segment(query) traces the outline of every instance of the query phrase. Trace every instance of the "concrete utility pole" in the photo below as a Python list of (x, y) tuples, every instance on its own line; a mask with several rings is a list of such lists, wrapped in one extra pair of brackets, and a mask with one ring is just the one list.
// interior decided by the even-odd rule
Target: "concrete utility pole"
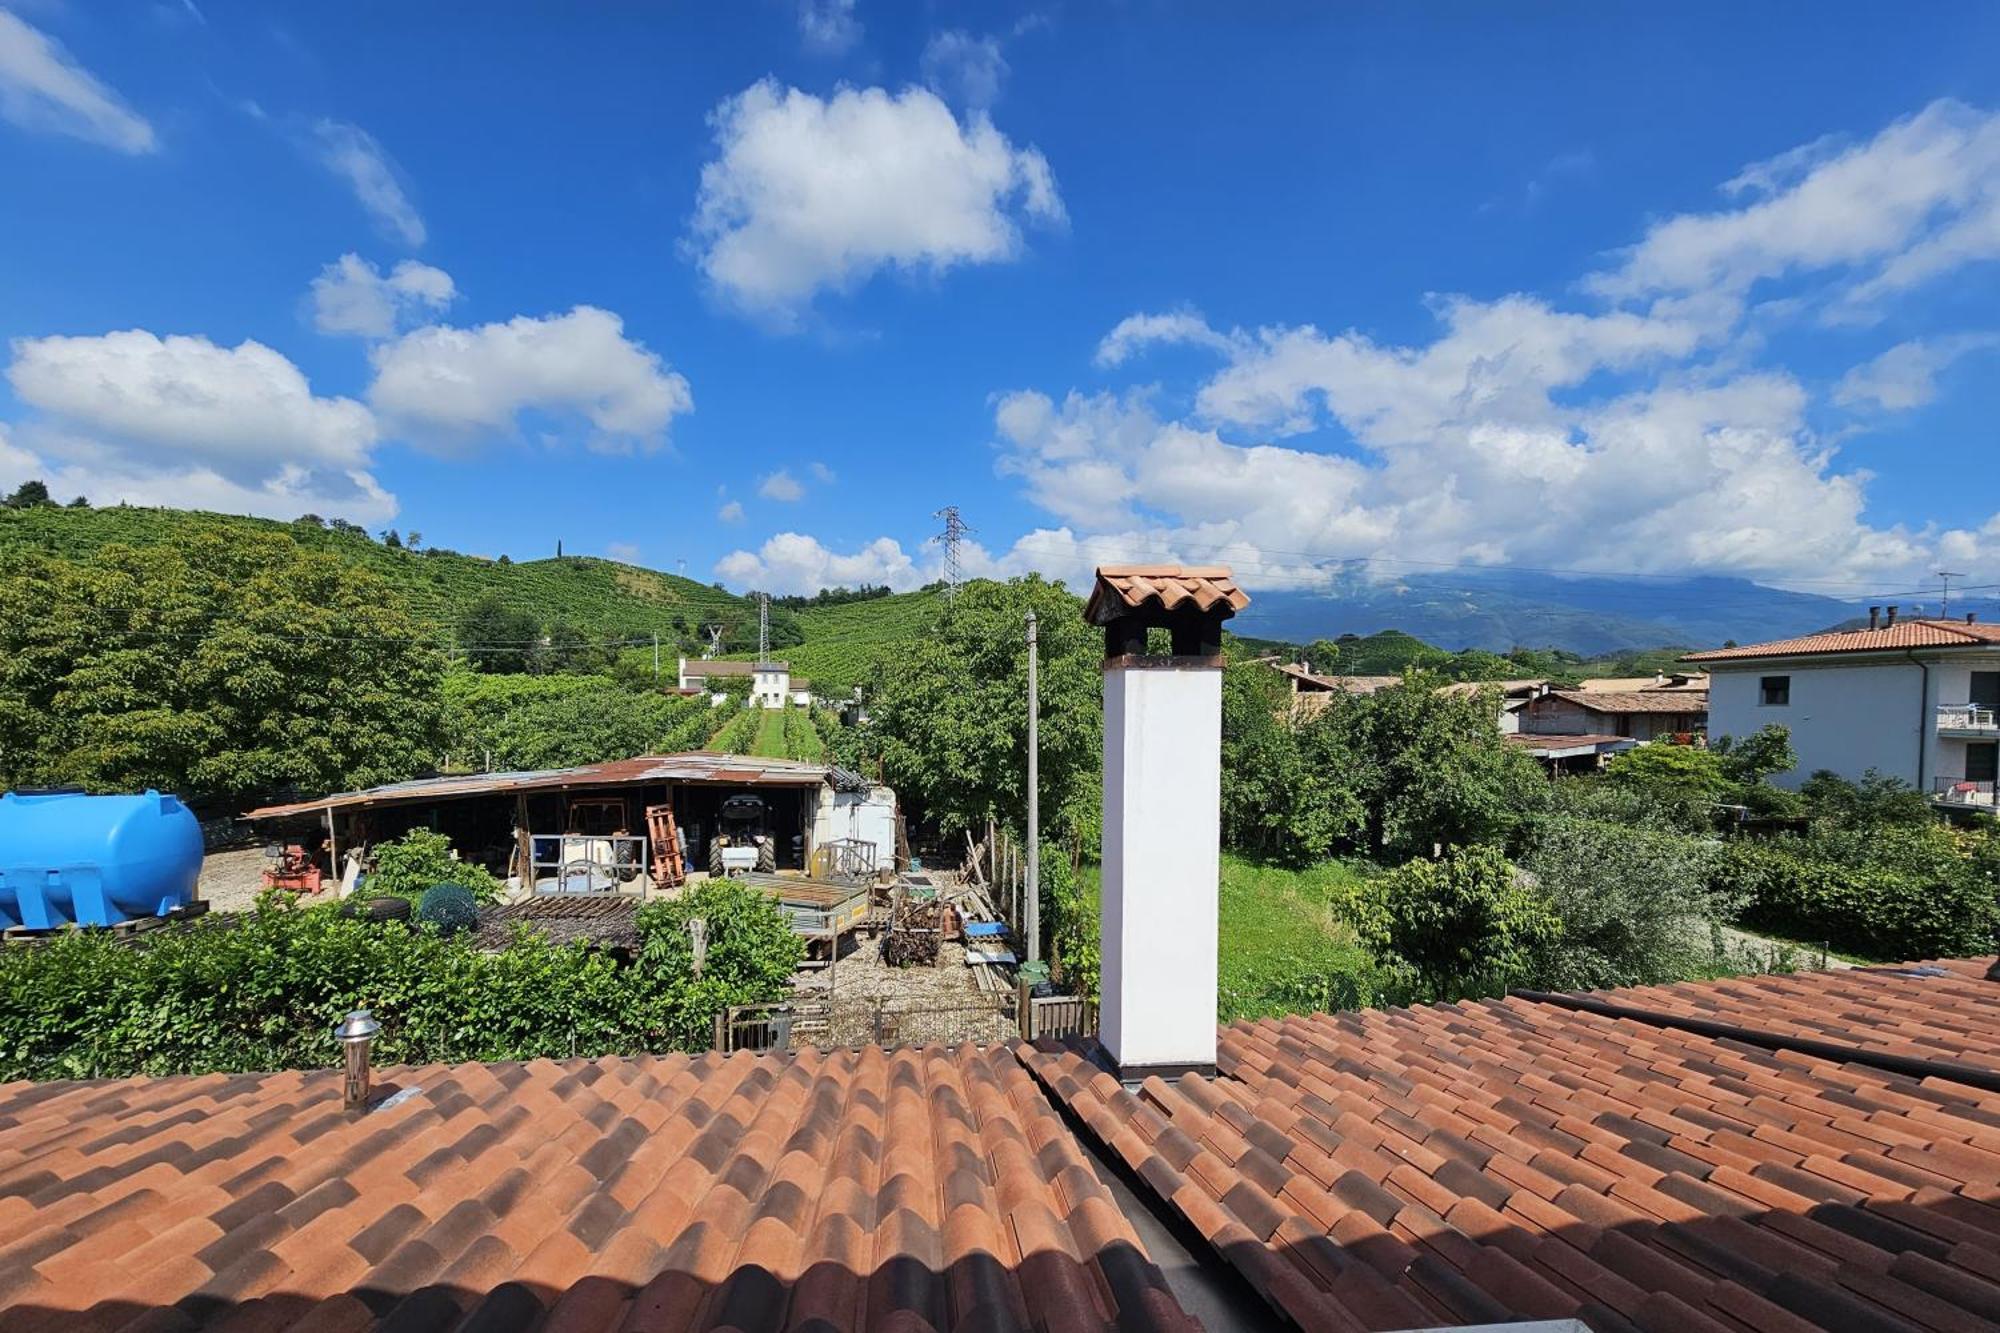
[(657, 680), (660, 673), (659, 635), (656, 629), (652, 634), (653, 664), (653, 673)]
[(1039, 775), (1038, 732), (1039, 699), (1038, 688), (1038, 626), (1036, 614), (1031, 608), (1025, 618), (1028, 655), (1027, 822), (1027, 856), (1025, 925), (1029, 962), (1039, 961), (1041, 952), (1039, 929)]

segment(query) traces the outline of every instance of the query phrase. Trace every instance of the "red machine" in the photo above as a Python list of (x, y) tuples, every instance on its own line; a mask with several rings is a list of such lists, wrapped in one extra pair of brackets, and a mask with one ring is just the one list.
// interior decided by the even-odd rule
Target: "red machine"
[(322, 873), (304, 847), (296, 844), (280, 846), (274, 844), (266, 849), (266, 855), (271, 864), (263, 872), (262, 877), (265, 888), (279, 888), (307, 894), (317, 893), (321, 887)]

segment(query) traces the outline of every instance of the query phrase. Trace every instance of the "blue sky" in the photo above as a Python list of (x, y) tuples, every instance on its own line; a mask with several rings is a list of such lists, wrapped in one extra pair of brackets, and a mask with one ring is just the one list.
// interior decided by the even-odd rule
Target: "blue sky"
[(45, 475), (64, 496), (353, 518), (479, 554), (601, 553), (775, 592), (936, 575), (933, 510), (955, 502), (976, 531), (975, 571), (1077, 574), (1100, 559), (1226, 559), (1252, 587), (1312, 587), (1330, 560), (1368, 560), (1386, 572), (1476, 563), (1643, 573), (1733, 573), (1832, 593), (1913, 587), (1941, 566), (2000, 582), (2000, 11), (1990, 6), (1658, 7), (1269, 6), (869, 4), (489, 6), (476, 23), (448, 6), (30, 2), (0, 8), (0, 485)]

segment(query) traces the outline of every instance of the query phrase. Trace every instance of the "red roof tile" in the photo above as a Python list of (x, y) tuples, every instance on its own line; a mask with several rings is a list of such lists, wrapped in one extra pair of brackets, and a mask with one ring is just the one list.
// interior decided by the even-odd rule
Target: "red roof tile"
[(1907, 620), (1887, 627), (1828, 632), (1795, 638), (1687, 654), (1682, 661), (1699, 662), (1906, 649), (1924, 647), (1954, 647), (2000, 644), (2000, 625), (1945, 620)]
[(951, 1329), (1194, 1329), (1033, 1079), (1003, 1048), (650, 1058), (382, 1070), (384, 1081), (412, 1093), (355, 1117), (338, 1110), (339, 1075), (327, 1072), (0, 1086), (0, 1326), (117, 1328), (145, 1314), (174, 1327), (450, 1328), (470, 1314), (484, 1326), (586, 1330), (781, 1327)]
[[(1915, 1077), (1521, 1000), (1267, 1020), (1223, 1030), (1217, 1076), (1123, 1087), (1071, 1048), (1022, 1052), (1051, 1091), (1198, 1229), (1274, 1304), (1305, 1327), (1396, 1327), (1574, 1316), (1599, 1329), (1991, 1328), (2000, 1303), (2000, 1095), (1943, 1079)], [(1940, 1032), (2000, 1027), (2000, 993), (1980, 1007), (1968, 967), (1925, 985), (1953, 1007)], [(1806, 996), (1817, 985), (1857, 990), (1886, 1004), (1893, 978), (1792, 979)]]
[(1149, 607), (1169, 611), (1191, 608), (1206, 612), (1220, 607), (1225, 618), (1247, 607), (1250, 599), (1236, 584), (1227, 566), (1157, 565), (1100, 565), (1084, 616), (1091, 624), (1103, 624), (1115, 616)]

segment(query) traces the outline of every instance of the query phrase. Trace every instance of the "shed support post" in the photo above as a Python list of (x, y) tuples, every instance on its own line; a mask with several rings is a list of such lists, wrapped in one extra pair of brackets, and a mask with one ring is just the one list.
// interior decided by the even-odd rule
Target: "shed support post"
[(335, 897), (339, 896), (339, 888), (342, 878), (342, 869), (339, 857), (339, 852), (334, 811), (330, 805), (325, 811), (330, 867), (330, 873), (335, 886)]
[(532, 837), (529, 829), (527, 796), (522, 793), (517, 795), (515, 812), (517, 859), (520, 884), (526, 895), (531, 896), (535, 890), (532, 857)]

